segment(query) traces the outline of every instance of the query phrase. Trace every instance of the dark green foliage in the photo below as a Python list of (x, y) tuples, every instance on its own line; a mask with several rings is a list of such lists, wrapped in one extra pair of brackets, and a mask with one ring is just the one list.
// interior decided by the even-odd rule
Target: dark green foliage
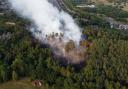
[[(18, 17), (17, 16), (14, 20), (13, 16), (6, 16), (1, 18), (0, 25), (0, 35), (5, 34), (8, 32), (12, 35), (10, 39), (2, 40), (0, 38), (0, 81), (1, 83), (11, 79), (16, 80), (25, 77), (31, 77), (32, 80), (37, 79), (42, 80), (44, 85), (50, 88), (48, 89), (127, 89), (128, 87), (128, 37), (128, 33), (127, 31), (105, 28), (100, 28), (96, 26), (92, 26), (86, 27), (82, 34), (87, 36), (87, 39), (84, 44), (86, 44), (90, 45), (87, 50), (86, 55), (88, 56), (86, 59), (85, 66), (81, 69), (76, 69), (70, 65), (64, 66), (57, 61), (58, 59), (53, 58), (53, 57), (52, 53), (50, 49), (46, 47), (42, 47), (37, 40), (33, 39), (32, 39), (31, 35), (25, 28), (25, 26), (29, 24), (29, 22)], [(4, 20), (6, 19), (10, 20), (16, 23), (16, 26), (7, 26), (3, 23), (7, 22)], [(72, 43), (71, 48), (74, 48), (74, 43), (70, 42)], [(97, 22), (99, 20), (97, 19), (93, 21)], [(94, 18), (90, 17), (92, 18), (90, 19), (96, 19)]]
[[(101, 5), (97, 7), (97, 13), (105, 14), (107, 16), (115, 18), (128, 18), (128, 12), (122, 10), (116, 7), (109, 6)], [(117, 13), (118, 13), (118, 14), (117, 15)]]
[(18, 80), (18, 75), (16, 71), (13, 71), (12, 74), (12, 79), (14, 80)]
[[(96, 30), (92, 30), (92, 28), (86, 28), (89, 30), (85, 30), (84, 33), (84, 34), (88, 35), (89, 38), (91, 38), (93, 44), (91, 46), (88, 52), (89, 52), (90, 56), (89, 57), (89, 61), (88, 59), (87, 64), (84, 70), (85, 80), (88, 81), (92, 82), (95, 86), (95, 88), (99, 89), (103, 89), (105, 86), (105, 89), (121, 89), (124, 87), (128, 87), (127, 85), (128, 85), (127, 81), (128, 79), (128, 70), (127, 72), (128, 64), (128, 59), (127, 61), (128, 53), (128, 35), (126, 31), (121, 31), (112, 29), (110, 30), (108, 29), (104, 30), (100, 29)], [(92, 84), (91, 87), (93, 86)]]

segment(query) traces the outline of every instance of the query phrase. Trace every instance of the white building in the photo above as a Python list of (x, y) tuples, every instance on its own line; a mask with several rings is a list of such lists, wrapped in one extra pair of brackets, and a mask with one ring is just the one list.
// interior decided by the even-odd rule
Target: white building
[(89, 5), (81, 4), (82, 5), (78, 5), (75, 7), (82, 8), (95, 8), (97, 6), (93, 5)]

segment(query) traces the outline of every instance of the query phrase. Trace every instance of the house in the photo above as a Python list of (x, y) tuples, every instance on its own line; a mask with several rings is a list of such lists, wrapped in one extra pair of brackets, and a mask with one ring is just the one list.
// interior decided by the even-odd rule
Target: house
[(128, 24), (124, 24), (114, 20), (115, 19), (109, 18), (107, 18), (107, 22), (109, 23), (111, 28), (113, 28), (123, 30), (128, 30)]
[(0, 16), (3, 16), (4, 14), (5, 13), (0, 13)]
[(119, 27), (120, 30), (128, 30), (128, 25), (120, 24)]
[(78, 5), (75, 7), (82, 8), (95, 8), (95, 5), (90, 5), (80, 4), (82, 5)]
[(36, 87), (41, 87), (42, 85), (42, 81), (40, 80), (36, 80), (32, 81), (32, 84)]
[(13, 22), (5, 22), (6, 25), (11, 26), (15, 26), (17, 24)]

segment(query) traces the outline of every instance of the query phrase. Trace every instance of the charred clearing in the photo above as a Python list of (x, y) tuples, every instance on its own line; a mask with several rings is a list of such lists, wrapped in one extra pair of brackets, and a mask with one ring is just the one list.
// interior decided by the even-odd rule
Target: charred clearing
[[(53, 33), (49, 35), (46, 35), (45, 44), (48, 44), (51, 49), (53, 50), (54, 54), (54, 56), (58, 58), (58, 59), (62, 59), (60, 61), (64, 63), (65, 64), (78, 64), (85, 60), (86, 56), (85, 54), (86, 52), (86, 46), (79, 45), (79, 46), (75, 44), (76, 43), (72, 40), (71, 40), (68, 42), (64, 42), (64, 37), (63, 39), (64, 34), (63, 33), (59, 34), (57, 33)], [(83, 42), (85, 41), (81, 41), (81, 43)]]

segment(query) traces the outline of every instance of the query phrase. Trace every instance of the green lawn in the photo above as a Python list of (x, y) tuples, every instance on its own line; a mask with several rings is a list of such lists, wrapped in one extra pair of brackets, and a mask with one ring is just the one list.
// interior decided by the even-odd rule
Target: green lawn
[(32, 83), (31, 83), (29, 79), (21, 79), (23, 80), (15, 81), (11, 81), (1, 84), (0, 85), (0, 89), (44, 89), (46, 88), (40, 87), (34, 87)]

